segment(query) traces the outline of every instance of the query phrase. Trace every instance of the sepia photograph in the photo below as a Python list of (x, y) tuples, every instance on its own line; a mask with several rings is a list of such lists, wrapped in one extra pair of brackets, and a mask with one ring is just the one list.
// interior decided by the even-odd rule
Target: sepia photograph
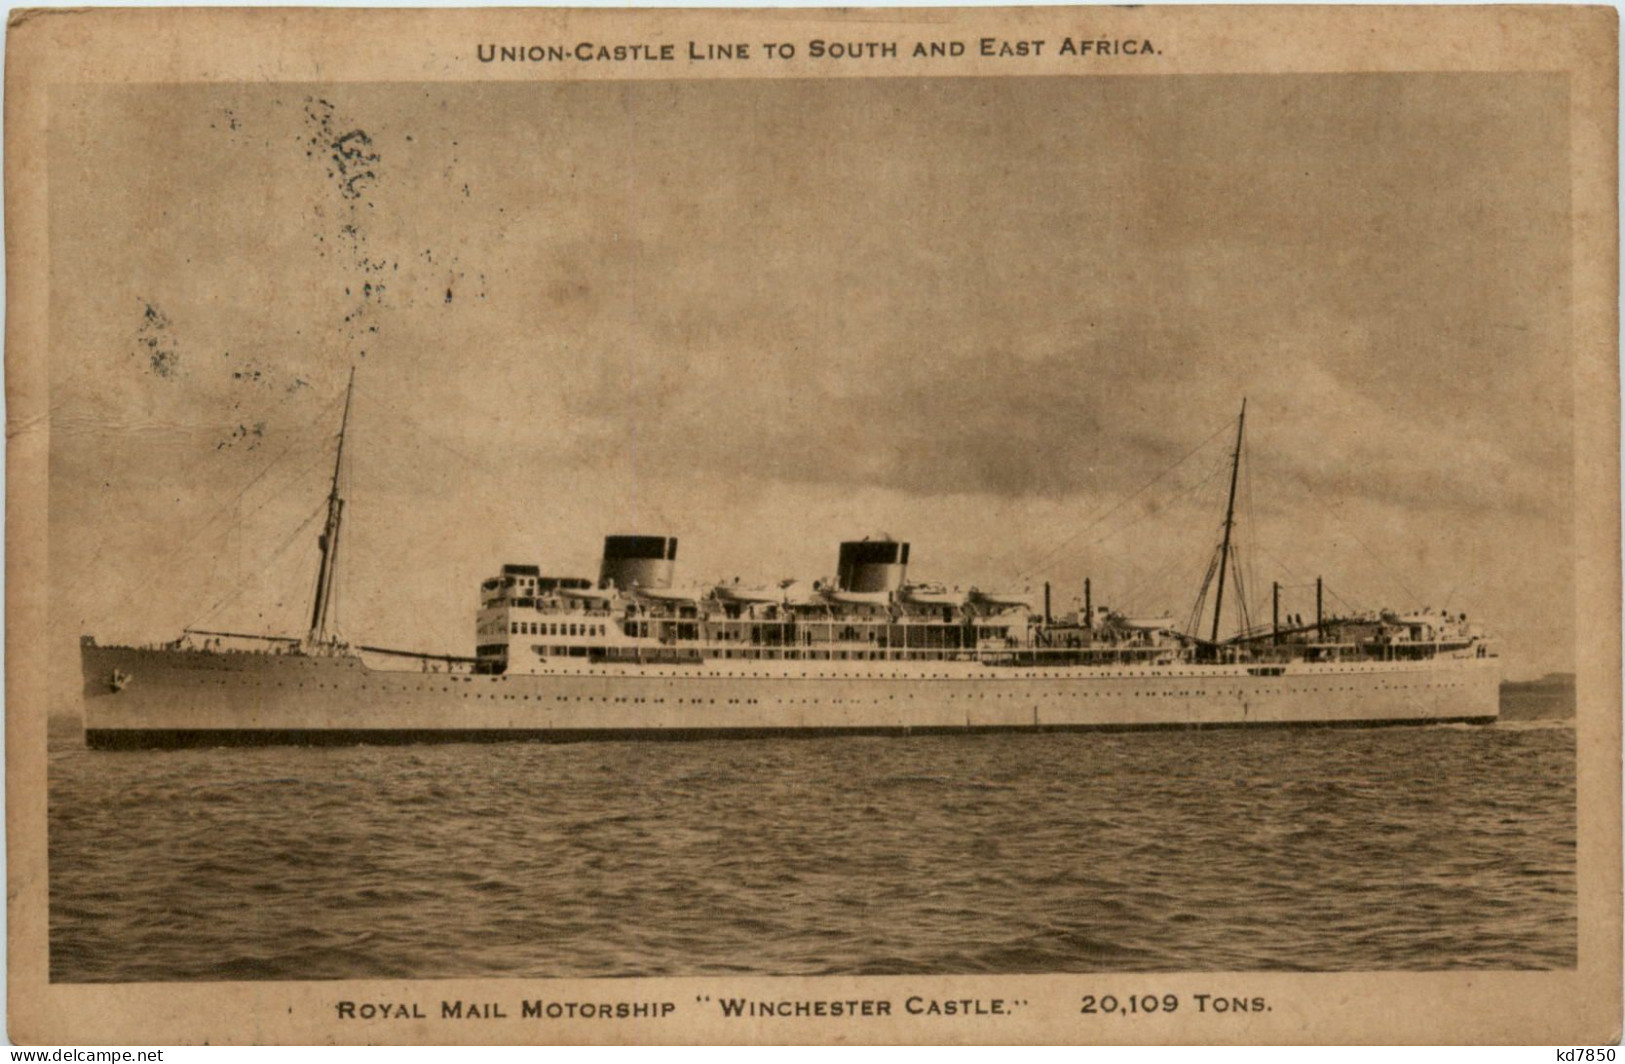
[[(465, 13), (441, 25), (398, 13), (304, 13), (272, 34), (269, 55), (323, 33), (412, 53), (413, 63), (188, 77), (180, 67), (35, 83), (20, 133), (17, 62), (8, 85), (8, 278), (23, 308), (8, 337), (8, 714), (13, 876), (32, 875), (31, 961), (43, 1012), (134, 990), (302, 995), (281, 1021), (318, 1040), (1230, 1040), (1313, 1020), (1300, 987), (1334, 975), (1404, 994), (1402, 976), (1574, 985), (1591, 942), (1607, 1004), (1570, 1022), (1598, 1037), (1618, 1028), (1618, 356), (1590, 298), (1617, 293), (1612, 212), (1585, 245), (1598, 194), (1576, 182), (1598, 131), (1569, 70), (1532, 64), (1168, 68), (1196, 33), (1174, 11), (910, 13)], [(238, 13), (106, 12), (85, 28), (112, 48), (164, 18), (187, 62)], [(1579, 853), (1589, 823), (1616, 891), (1586, 934)], [(1556, 8), (1532, 21), (1602, 34), (1598, 75), (1617, 91), (1613, 22)], [(1588, 718), (1606, 774), (1595, 819), (1581, 795)], [(1492, 998), (1450, 1005), (1464, 1031)]]

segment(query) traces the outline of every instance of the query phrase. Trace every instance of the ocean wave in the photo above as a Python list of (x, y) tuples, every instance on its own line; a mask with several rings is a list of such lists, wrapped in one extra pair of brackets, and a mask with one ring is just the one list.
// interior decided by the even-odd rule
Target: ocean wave
[(1359, 731), (949, 737), (683, 744), (484, 745), (415, 749), (153, 751), (99, 757), (81, 748), (53, 749), (49, 784), (50, 970), (55, 981), (389, 978), (485, 975), (540, 978), (648, 974), (890, 974), (1206, 970), (1358, 970), (1570, 966), (1576, 956), (1574, 743), (1572, 721), (1503, 721), (1495, 725)]

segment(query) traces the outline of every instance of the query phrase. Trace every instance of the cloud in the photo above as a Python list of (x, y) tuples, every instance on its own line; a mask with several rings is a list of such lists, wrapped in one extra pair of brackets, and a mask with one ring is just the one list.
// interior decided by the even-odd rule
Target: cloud
[[(53, 151), (53, 401), (68, 431), (53, 441), (53, 519), (84, 518), (52, 545), (78, 588), (118, 586), (212, 498), (227, 498), (272, 450), (317, 421), (365, 339), (355, 476), (392, 518), (357, 533), (376, 556), (466, 574), (509, 552), (588, 566), (603, 530), (657, 522), (690, 537), (695, 565), (818, 574), (838, 537), (882, 528), (916, 539), (943, 579), (998, 579), (1043, 569), (1060, 543), (1212, 436), (1193, 464), (1123, 510), (1115, 540), (1092, 535), (1056, 555), (1053, 575), (1070, 586), (1090, 571), (1119, 590), (1168, 563), (1172, 590), (1208, 548), (1214, 507), (1183, 500), (1221, 461), (1243, 395), (1257, 507), (1284, 558), (1297, 539), (1334, 554), (1345, 526), (1448, 590), (1473, 572), (1496, 574), (1485, 598), (1518, 623), (1524, 644), (1573, 645), (1562, 602), (1572, 558), (1565, 103), (1561, 79), (1407, 75), (1299, 78), (833, 80), (581, 85), (345, 86), (328, 95), (389, 168), (366, 213), (368, 256), (399, 276), (367, 310), (365, 338), (346, 332), (358, 261), (334, 259), (332, 189), (304, 153), (300, 101), (275, 87), (158, 86), (82, 93)], [(186, 344), (183, 374), (173, 381), (101, 377), (102, 362), (127, 359), (136, 295), (159, 301)], [(309, 383), (295, 394), (243, 386), (227, 361)], [(264, 420), (263, 449), (205, 450), (235, 426)], [(467, 588), (450, 587), (436, 638), (461, 631)], [(224, 104), (242, 125), (230, 138), (192, 129)], [(121, 447), (115, 429), (155, 422), (185, 428)], [(443, 300), (452, 261), (487, 298)], [(178, 503), (151, 494), (165, 481), (190, 485)], [(127, 218), (167, 218), (161, 241)], [(244, 173), (266, 194), (240, 196)]]

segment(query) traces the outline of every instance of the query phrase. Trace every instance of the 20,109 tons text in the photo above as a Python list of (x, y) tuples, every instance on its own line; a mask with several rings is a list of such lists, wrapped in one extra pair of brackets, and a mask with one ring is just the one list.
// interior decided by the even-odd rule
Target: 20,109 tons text
[[(1181, 998), (1174, 994), (1118, 994), (1084, 995), (1080, 998), (1080, 1013), (1087, 1015), (1140, 1015), (1177, 1012), (1181, 1005)], [(1199, 993), (1190, 996), (1198, 1012), (1217, 1014), (1258, 1013), (1272, 1011), (1263, 996), (1250, 997)]]

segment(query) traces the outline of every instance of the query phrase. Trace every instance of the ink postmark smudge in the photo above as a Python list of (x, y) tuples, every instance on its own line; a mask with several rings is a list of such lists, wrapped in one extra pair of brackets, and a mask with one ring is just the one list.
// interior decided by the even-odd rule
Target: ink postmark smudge
[(257, 450), (265, 435), (265, 421), (256, 421), (251, 424), (240, 423), (223, 439), (216, 443), (216, 451), (235, 448), (242, 444), (249, 451)]
[(364, 130), (356, 129), (339, 136), (332, 144), (332, 158), (335, 175), (338, 179), (341, 193), (346, 199), (357, 199), (362, 196), (365, 186), (377, 179), (376, 167), (379, 162), (379, 155), (372, 150), (372, 140)]
[[(348, 360), (364, 359), (379, 339), (390, 313), (435, 305), (448, 309), (466, 302), (483, 303), (489, 299), (486, 273), (465, 267), (456, 251), (427, 247), (411, 256), (398, 243), (401, 237), (387, 222), (380, 234), (373, 231), (378, 220), (376, 203), (393, 192), (383, 162), (392, 145), (402, 150), (420, 139), (383, 128), (324, 96), (310, 95), (303, 100), (304, 131), (299, 145), (314, 174), (321, 175), (321, 186), (309, 208), (314, 253), (334, 265), (342, 310), (335, 323)], [(437, 146), (451, 160), (442, 171), (444, 204), (477, 211), (477, 183), (465, 179), (460, 167), (458, 140)]]
[(362, 200), (370, 186), (378, 182), (380, 155), (374, 149), (372, 137), (363, 129), (356, 127), (340, 133), (343, 125), (337, 121), (337, 107), (325, 98), (306, 97), (304, 109), (307, 128), (306, 158), (323, 157), (328, 167), (327, 176), (334, 181), (341, 196), (347, 200)]
[[(266, 388), (272, 387), (272, 375), (270, 371), (263, 369), (255, 360), (249, 359), (238, 362), (230, 371), (231, 378), (234, 382), (245, 385), (251, 385)], [(230, 359), (231, 355), (229, 351), (224, 353), (223, 357)]]
[(312, 96), (305, 99), (304, 112), (306, 124), (305, 157), (320, 162), (340, 201), (336, 214), (319, 204), (312, 209), (318, 231), (314, 235), (324, 258), (330, 248), (346, 275), (343, 291), (347, 307), (340, 322), (348, 349), (355, 358), (366, 358), (368, 338), (378, 336), (379, 328), (371, 312), (383, 302), (388, 286), (381, 277), (398, 273), (398, 262), (372, 253), (368, 229), (374, 202), (369, 198), (380, 183), (381, 155), (375, 147), (373, 136), (358, 124), (340, 118), (337, 106), (325, 98)]
[(233, 404), (233, 411), (241, 411), (245, 401), (252, 405), (265, 402), (267, 397), (283, 401), (309, 387), (309, 381), (304, 377), (279, 368), (274, 361), (268, 362), (262, 358), (236, 355), (229, 351), (222, 352), (222, 358), (237, 398)]
[(162, 379), (171, 379), (178, 375), (180, 368), (180, 358), (169, 317), (156, 305), (150, 301), (142, 300), (143, 310), (140, 322), (134, 337), (135, 347), (130, 356), (144, 358), (147, 371)]

